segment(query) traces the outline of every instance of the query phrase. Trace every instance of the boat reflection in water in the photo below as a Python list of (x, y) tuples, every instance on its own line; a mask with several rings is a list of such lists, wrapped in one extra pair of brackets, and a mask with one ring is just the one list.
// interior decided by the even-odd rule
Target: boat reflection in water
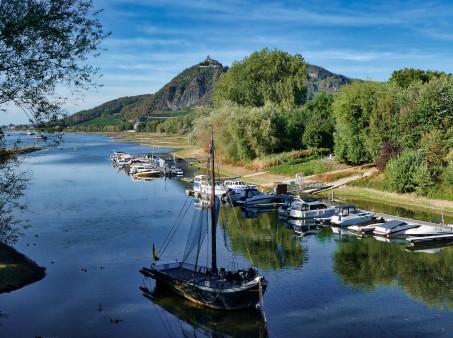
[(303, 219), (289, 219), (288, 222), (294, 230), (296, 236), (299, 237), (314, 235), (320, 232), (321, 228), (311, 220)]
[[(142, 294), (154, 304), (163, 324), (169, 331), (169, 336), (175, 336), (174, 332), (179, 330), (184, 337), (201, 336), (224, 337), (268, 337), (267, 327), (260, 311), (256, 309), (252, 309), (229, 311), (215, 310), (199, 306), (176, 295), (167, 289), (155, 287), (152, 291), (145, 287), (141, 287)], [(173, 323), (175, 318), (180, 328), (176, 328)], [(169, 316), (175, 317), (172, 320)]]
[(408, 246), (406, 247), (406, 251), (415, 252), (434, 254), (438, 253), (442, 250), (447, 248), (448, 247), (453, 246), (453, 241), (444, 241), (443, 242), (439, 242), (417, 243), (412, 243)]

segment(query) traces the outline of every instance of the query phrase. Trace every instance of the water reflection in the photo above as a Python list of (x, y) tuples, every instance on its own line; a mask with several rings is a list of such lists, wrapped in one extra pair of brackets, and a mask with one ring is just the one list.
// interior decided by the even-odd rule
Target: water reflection
[(220, 311), (198, 306), (164, 289), (159, 289), (155, 288), (151, 290), (145, 287), (141, 287), (142, 294), (153, 303), (161, 321), (168, 332), (168, 336), (175, 336), (175, 332), (181, 332), (183, 337), (197, 336), (226, 337), (268, 337), (267, 327), (263, 316), (259, 310), (253, 308), (245, 310), (235, 311)]
[(426, 254), (426, 249), (421, 246), (414, 250), (407, 251), (407, 242), (393, 243), (377, 240), (371, 236), (360, 240), (342, 241), (334, 255), (334, 270), (345, 283), (349, 284), (354, 288), (373, 290), (381, 286), (399, 285), (408, 294), (423, 301), (429, 306), (440, 308), (446, 307), (452, 310), (453, 306), (453, 264), (453, 249), (450, 244), (437, 247), (436, 255)]
[(259, 217), (255, 218), (242, 218), (238, 216), (238, 212), (239, 208), (231, 208), (223, 207), (219, 218), (221, 227), (229, 239), (230, 245), (232, 251), (245, 257), (251, 257), (252, 262), (261, 269), (276, 270), (286, 267), (300, 267), (305, 260), (304, 253), (297, 239), (294, 238), (294, 234), (287, 229), (279, 218), (276, 212), (259, 213)]
[(309, 219), (290, 219), (287, 221), (289, 224), (293, 229), (296, 237), (301, 237), (318, 234), (321, 230), (321, 227), (314, 223), (313, 219)]

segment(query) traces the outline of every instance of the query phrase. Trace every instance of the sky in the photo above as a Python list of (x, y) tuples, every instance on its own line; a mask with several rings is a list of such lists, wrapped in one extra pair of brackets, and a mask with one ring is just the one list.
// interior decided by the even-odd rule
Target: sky
[[(449, 0), (419, 1), (404, 0), (372, 1), (365, 0), (319, 1), (292, 0), (286, 1), (251, 0), (214, 1), (201, 0), (93, 0), (95, 9), (104, 9), (99, 18), (106, 31), (112, 34), (101, 44), (106, 50), (92, 62), (104, 76), (99, 81), (104, 86), (86, 92), (76, 105), (69, 103), (65, 108), (71, 114), (81, 110), (93, 108), (103, 103), (120, 97), (154, 93), (184, 70), (206, 59), (208, 55), (226, 66), (241, 61), (255, 51), (265, 48), (282, 50), (291, 54), (300, 54), (307, 63), (323, 67), (331, 72), (362, 80), (387, 81), (395, 70), (410, 68), (442, 71), (453, 74), (453, 2)], [(0, 116), (0, 124), (28, 122), (25, 115), (11, 108)]]

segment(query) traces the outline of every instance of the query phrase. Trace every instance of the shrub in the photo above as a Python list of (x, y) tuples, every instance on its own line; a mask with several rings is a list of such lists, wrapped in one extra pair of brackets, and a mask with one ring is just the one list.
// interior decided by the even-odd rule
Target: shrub
[(417, 151), (411, 150), (405, 150), (397, 157), (391, 159), (388, 163), (386, 169), (387, 180), (391, 189), (399, 193), (414, 192), (416, 189), (420, 181), (416, 181), (421, 169), (419, 168), (423, 163), (423, 159)]

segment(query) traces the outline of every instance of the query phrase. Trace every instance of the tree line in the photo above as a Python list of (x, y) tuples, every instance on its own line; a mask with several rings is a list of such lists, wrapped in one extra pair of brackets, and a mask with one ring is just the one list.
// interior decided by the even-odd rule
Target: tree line
[(165, 129), (164, 124), (169, 123), (167, 130), (189, 133), (200, 146), (208, 144), (209, 135), (207, 125), (213, 125), (216, 131), (217, 149), (224, 161), (245, 163), (273, 154), (298, 150), (330, 149), (338, 161), (353, 165), (375, 163), (380, 171), (386, 174), (386, 188), (399, 192), (416, 192), (425, 196), (434, 189), (446, 189), (450, 191), (453, 184), (453, 77), (443, 72), (406, 69), (395, 71), (387, 82), (367, 81), (357, 81), (344, 86), (338, 94), (320, 93), (310, 101), (306, 101), (306, 88), (302, 85), (306, 77), (306, 65), (301, 55), (292, 55), (279, 50), (262, 49), (236, 63), (215, 83), (213, 96), (214, 106), (201, 108), (191, 118), (187, 116), (164, 122), (156, 131)]

